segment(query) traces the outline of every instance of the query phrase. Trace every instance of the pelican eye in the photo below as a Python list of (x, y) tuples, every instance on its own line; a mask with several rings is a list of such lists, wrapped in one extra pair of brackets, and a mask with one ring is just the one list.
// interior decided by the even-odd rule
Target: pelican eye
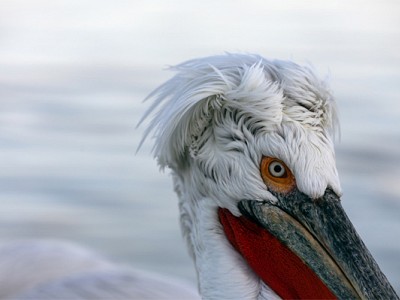
[(271, 175), (271, 176), (280, 178), (285, 177), (286, 173), (285, 166), (281, 163), (278, 161), (272, 161), (269, 165), (268, 170)]
[(262, 159), (260, 167), (261, 176), (266, 186), (271, 190), (280, 193), (287, 193), (291, 191), (295, 187), (296, 183), (295, 178), (291, 171), (284, 162), (276, 158), (268, 157), (264, 156)]

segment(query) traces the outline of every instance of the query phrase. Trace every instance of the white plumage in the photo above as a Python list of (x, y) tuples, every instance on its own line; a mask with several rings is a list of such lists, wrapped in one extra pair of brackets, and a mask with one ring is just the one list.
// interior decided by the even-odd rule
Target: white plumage
[(0, 246), (0, 299), (41, 300), (47, 300), (60, 299), (64, 300), (109, 299), (121, 300), (126, 299), (200, 299), (192, 288), (174, 279), (140, 270), (133, 270), (128, 267), (115, 264), (97, 253), (65, 241), (55, 240), (20, 240)]

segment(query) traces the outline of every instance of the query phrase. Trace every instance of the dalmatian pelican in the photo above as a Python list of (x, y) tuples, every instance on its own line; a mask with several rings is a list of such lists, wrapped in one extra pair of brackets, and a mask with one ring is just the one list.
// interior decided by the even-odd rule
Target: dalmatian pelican
[(287, 61), (269, 60), (257, 55), (228, 54), (187, 61), (173, 68), (178, 73), (148, 96), (155, 101), (144, 118), (152, 115), (146, 134), (152, 134), (155, 140), (154, 154), (162, 168), (167, 167), (172, 170), (175, 191), (179, 198), (181, 227), (196, 268), (200, 295), (205, 299), (334, 299), (400, 299), (363, 243), (343, 209), (340, 200), (342, 192), (335, 163), (333, 140), (338, 124), (334, 99), (325, 83), (317, 78), (312, 69)]
[[(160, 166), (171, 170), (175, 189), (179, 199), (181, 229), (197, 272), (199, 295), (206, 299), (400, 299), (362, 241), (341, 206), (340, 197), (342, 193), (336, 168), (333, 141), (338, 125), (334, 99), (325, 83), (316, 77), (311, 68), (287, 61), (269, 60), (257, 55), (228, 54), (187, 61), (175, 67), (176, 75), (148, 96), (154, 101), (142, 120), (149, 120), (143, 141), (151, 136), (156, 141), (153, 150)], [(192, 299), (199, 297), (183, 287), (151, 276), (142, 278), (131, 270), (118, 267), (87, 251), (67, 245), (23, 242), (0, 248), (0, 296), (9, 299)], [(16, 281), (25, 282), (22, 288), (15, 285)]]

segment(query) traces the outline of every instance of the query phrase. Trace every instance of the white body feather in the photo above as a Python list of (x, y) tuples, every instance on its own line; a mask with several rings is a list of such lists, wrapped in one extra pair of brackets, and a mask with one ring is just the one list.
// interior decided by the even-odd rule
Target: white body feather
[(195, 291), (179, 281), (154, 274), (135, 270), (114, 264), (94, 252), (64, 241), (46, 240), (22, 240), (9, 243), (0, 247), (0, 299), (31, 300), (46, 300), (61, 299), (65, 300), (108, 299), (122, 300), (129, 299), (200, 299)]

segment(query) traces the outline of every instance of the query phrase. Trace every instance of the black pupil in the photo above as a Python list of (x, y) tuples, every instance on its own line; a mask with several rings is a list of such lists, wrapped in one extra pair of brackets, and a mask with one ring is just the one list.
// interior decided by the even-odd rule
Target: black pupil
[(275, 165), (274, 168), (273, 168), (276, 173), (280, 173), (282, 171), (282, 167), (279, 165)]

